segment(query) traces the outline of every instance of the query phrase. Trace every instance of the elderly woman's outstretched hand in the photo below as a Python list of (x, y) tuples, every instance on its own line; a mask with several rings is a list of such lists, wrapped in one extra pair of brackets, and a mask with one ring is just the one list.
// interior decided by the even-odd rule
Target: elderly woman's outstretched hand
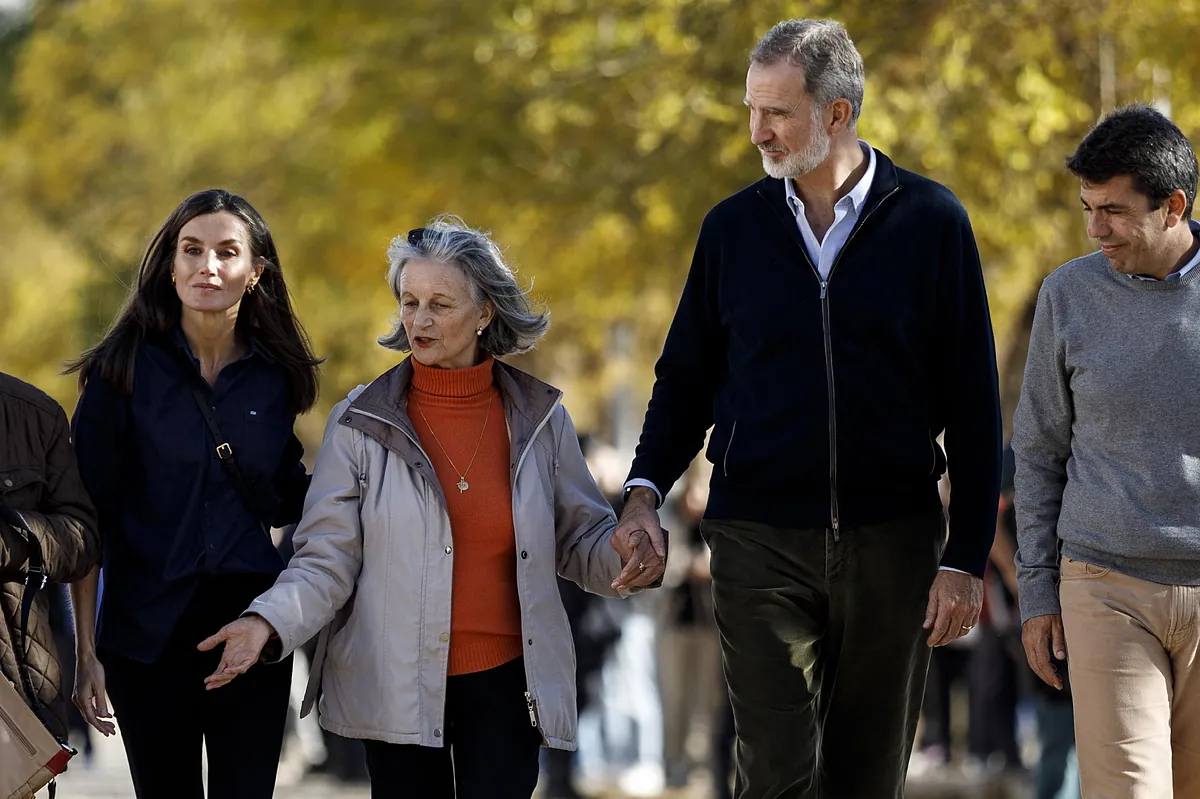
[(216, 671), (205, 679), (206, 689), (210, 690), (221, 687), (246, 671), (258, 661), (264, 647), (275, 630), (262, 616), (250, 615), (238, 619), (224, 626), (221, 630), (198, 645), (199, 650), (208, 652), (224, 642), (221, 661)]
[(625, 590), (651, 586), (661, 577), (665, 569), (665, 558), (657, 554), (650, 535), (646, 530), (618, 531), (611, 537), (611, 544), (620, 556), (624, 565), (622, 572), (612, 584), (614, 589)]

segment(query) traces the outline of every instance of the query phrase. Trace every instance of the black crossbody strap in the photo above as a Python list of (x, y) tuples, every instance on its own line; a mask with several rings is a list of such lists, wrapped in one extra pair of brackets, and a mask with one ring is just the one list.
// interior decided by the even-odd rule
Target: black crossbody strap
[[(237, 494), (250, 514), (254, 517), (263, 531), (269, 536), (269, 529), (256, 511), (256, 505), (238, 465), (232, 448), (222, 433), (204, 395), (194, 381), (190, 381), (189, 385), (192, 395), (216, 446), (216, 453)], [(192, 369), (191, 364), (187, 364), (187, 368)]]
[(46, 587), (47, 576), (40, 542), (21, 513), (0, 501), (0, 520), (18, 532), (26, 541), (28, 552), (28, 563), (25, 576), (14, 648), (20, 679), (32, 709), (47, 729), (53, 729), (43, 714), (43, 702), (34, 687), (28, 664), (29, 634), (29, 620), (37, 594)]

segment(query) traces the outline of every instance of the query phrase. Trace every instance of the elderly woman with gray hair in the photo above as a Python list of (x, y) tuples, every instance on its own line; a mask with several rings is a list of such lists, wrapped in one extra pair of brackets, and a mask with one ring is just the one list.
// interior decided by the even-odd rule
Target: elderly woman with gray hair
[(224, 685), (260, 660), (276, 661), (320, 631), (305, 713), (320, 687), (319, 719), (330, 732), (365, 740), (373, 796), (431, 799), (526, 799), (537, 784), (539, 746), (573, 750), (577, 723), (572, 638), (555, 580), (558, 574), (593, 592), (621, 596), (659, 582), (666, 558), (643, 532), (615, 539), (616, 518), (589, 473), (559, 391), (495, 358), (529, 351), (549, 327), (548, 314), (536, 312), (493, 241), (451, 217), (441, 217), (390, 246), (388, 282), (399, 303), (399, 322), (380, 344), (413, 355), (337, 405), (330, 416), (295, 541), (296, 553), (273, 587), (252, 603), (246, 614), (200, 645), (203, 650), (225, 644), (221, 664), (207, 682), (210, 689)]

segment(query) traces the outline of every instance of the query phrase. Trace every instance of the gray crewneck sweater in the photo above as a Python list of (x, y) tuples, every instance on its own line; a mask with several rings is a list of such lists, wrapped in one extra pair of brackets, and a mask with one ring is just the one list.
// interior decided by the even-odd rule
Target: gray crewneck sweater
[(1200, 267), (1167, 282), (1138, 280), (1114, 271), (1100, 252), (1067, 263), (1046, 278), (1040, 290), (1013, 439), (1016, 462), (1015, 502), (1019, 544), (1017, 563), (1022, 622), (1035, 616), (1060, 612), (1058, 593), (1059, 552), (1133, 577), (1162, 584), (1200, 585), (1200, 413), (1192, 404), (1200, 394)]

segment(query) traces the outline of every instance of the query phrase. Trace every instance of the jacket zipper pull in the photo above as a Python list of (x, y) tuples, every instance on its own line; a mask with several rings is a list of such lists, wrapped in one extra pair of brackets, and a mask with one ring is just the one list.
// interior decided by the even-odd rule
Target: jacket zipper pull
[(835, 542), (840, 542), (840, 524), (839, 519), (835, 517), (832, 520), (832, 528)]
[(825, 300), (827, 295), (827, 291), (828, 281), (824, 279), (820, 284), (820, 299)]
[(524, 694), (532, 727), (537, 728), (538, 726), (536, 711), (535, 706), (535, 701), (530, 692), (526, 691)]

